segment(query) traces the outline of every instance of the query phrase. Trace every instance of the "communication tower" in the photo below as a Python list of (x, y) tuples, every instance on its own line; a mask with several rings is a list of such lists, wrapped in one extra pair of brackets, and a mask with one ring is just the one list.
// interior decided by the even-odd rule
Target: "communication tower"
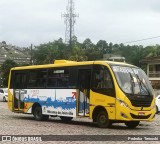
[(68, 0), (68, 4), (66, 8), (67, 12), (63, 14), (62, 13), (62, 17), (64, 17), (64, 21), (66, 25), (65, 36), (65, 42), (70, 45), (70, 48), (72, 48), (72, 44), (74, 33), (74, 25), (76, 21), (76, 17), (80, 16), (77, 14), (75, 14), (74, 1), (72, 0)]

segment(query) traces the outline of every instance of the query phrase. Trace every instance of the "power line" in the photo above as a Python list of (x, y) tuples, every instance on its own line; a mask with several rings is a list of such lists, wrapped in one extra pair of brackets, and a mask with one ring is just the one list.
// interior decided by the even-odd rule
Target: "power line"
[(154, 36), (156, 37), (151, 37), (142, 39), (131, 41), (123, 43), (124, 44), (136, 42), (143, 41), (151, 39), (160, 38), (160, 36)]

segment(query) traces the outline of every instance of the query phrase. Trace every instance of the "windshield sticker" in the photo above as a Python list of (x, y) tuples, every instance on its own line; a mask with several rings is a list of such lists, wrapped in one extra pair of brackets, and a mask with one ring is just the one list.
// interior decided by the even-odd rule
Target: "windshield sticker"
[(127, 67), (113, 66), (113, 71), (116, 72), (129, 73), (133, 73), (133, 70), (131, 68)]
[(134, 73), (137, 74), (138, 74), (138, 69), (133, 69)]

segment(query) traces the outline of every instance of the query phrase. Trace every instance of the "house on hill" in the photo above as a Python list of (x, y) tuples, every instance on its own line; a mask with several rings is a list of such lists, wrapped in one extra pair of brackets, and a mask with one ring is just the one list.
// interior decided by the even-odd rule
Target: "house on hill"
[(147, 68), (147, 76), (148, 76), (152, 86), (154, 88), (156, 96), (159, 95), (160, 95), (160, 56), (156, 56), (158, 57), (149, 57), (144, 59), (139, 62), (143, 65), (145, 64)]

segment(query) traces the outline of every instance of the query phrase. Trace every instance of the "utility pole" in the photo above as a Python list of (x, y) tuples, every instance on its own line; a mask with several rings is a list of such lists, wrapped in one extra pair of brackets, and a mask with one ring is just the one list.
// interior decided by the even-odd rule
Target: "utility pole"
[(64, 17), (64, 21), (66, 25), (65, 36), (65, 41), (68, 45), (69, 44), (71, 50), (72, 48), (72, 44), (74, 33), (74, 25), (76, 21), (76, 17), (80, 16), (79, 15), (74, 13), (74, 4), (73, 0), (68, 0), (68, 4), (66, 8), (67, 12), (64, 14), (62, 14), (62, 17)]
[(30, 57), (31, 55), (30, 61), (31, 66), (33, 64), (32, 55), (32, 51), (33, 45), (31, 43), (30, 50), (31, 54)]

